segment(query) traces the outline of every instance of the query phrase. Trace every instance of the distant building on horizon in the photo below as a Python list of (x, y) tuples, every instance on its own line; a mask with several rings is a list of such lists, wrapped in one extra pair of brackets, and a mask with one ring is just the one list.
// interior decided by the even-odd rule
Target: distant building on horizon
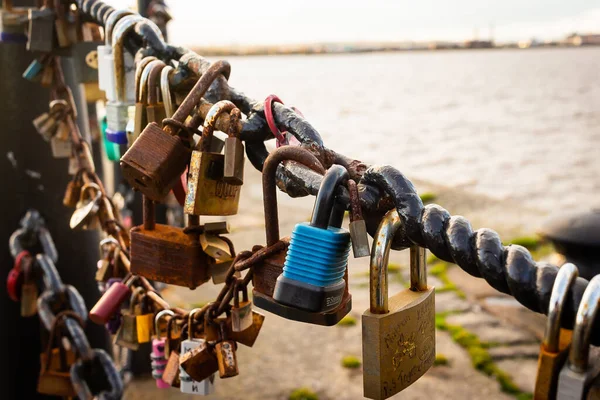
[(600, 34), (580, 34), (574, 33), (566, 37), (566, 43), (575, 46), (600, 45)]
[(490, 48), (494, 48), (494, 41), (490, 40), (468, 40), (464, 42), (464, 47), (470, 49), (479, 49)]

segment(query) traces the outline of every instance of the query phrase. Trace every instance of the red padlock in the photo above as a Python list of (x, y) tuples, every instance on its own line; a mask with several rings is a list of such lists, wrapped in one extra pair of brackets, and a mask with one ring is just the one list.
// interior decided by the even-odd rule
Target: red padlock
[(7, 278), (7, 291), (8, 295), (12, 300), (16, 302), (20, 301), (21, 289), (23, 282), (23, 275), (22, 262), (25, 257), (31, 257), (31, 255), (27, 250), (23, 250), (16, 256), (13, 268), (10, 271)]

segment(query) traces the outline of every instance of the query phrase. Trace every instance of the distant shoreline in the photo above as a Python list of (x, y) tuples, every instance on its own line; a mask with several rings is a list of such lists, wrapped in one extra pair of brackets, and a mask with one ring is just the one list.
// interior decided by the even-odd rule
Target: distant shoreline
[(479, 47), (477, 46), (470, 47), (455, 45), (440, 45), (425, 47), (388, 47), (384, 46), (364, 47), (357, 47), (338, 45), (294, 46), (281, 47), (281, 46), (255, 46), (249, 47), (241, 46), (197, 47), (192, 47), (193, 51), (204, 56), (255, 56), (278, 55), (307, 55), (342, 54), (380, 53), (446, 51), (489, 50), (504, 50), (509, 49), (522, 50), (580, 48), (596, 47), (600, 47), (600, 45), (590, 45), (576, 46), (568, 44), (554, 44), (533, 45), (525, 47), (521, 47), (517, 44), (484, 46)]

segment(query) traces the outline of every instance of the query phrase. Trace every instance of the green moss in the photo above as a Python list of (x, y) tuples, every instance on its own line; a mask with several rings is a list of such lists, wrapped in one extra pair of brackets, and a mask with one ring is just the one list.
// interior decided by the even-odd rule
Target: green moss
[(472, 364), (474, 368), (489, 376), (494, 377), (500, 385), (503, 392), (513, 395), (518, 400), (524, 400), (531, 399), (533, 395), (521, 391), (516, 385), (509, 375), (497, 367), (487, 349), (493, 345), (493, 343), (483, 342), (474, 334), (461, 326), (448, 324), (445, 320), (450, 313), (437, 313), (435, 322), (437, 327), (440, 330), (449, 332), (453, 340), (468, 352)]
[(442, 366), (449, 365), (449, 361), (448, 359), (445, 355), (441, 354), (436, 354), (436, 356), (434, 362), (434, 366)]
[(431, 202), (437, 198), (437, 197), (434, 193), (430, 192), (426, 192), (419, 195), (423, 203), (427, 203)]
[(316, 393), (311, 390), (312, 389), (306, 388), (298, 388), (300, 389), (296, 389), (289, 395), (289, 400), (317, 400), (319, 399)]
[(518, 237), (511, 240), (510, 243), (511, 244), (519, 245), (524, 247), (530, 250), (534, 250), (538, 248), (541, 244), (541, 241), (539, 237), (533, 236), (521, 236), (523, 237)]
[(353, 356), (345, 356), (344, 358), (343, 356), (341, 363), (344, 368), (355, 369), (360, 367), (361, 366), (361, 362), (357, 357)]
[(347, 315), (341, 319), (338, 323), (337, 325), (340, 326), (355, 326), (357, 323), (357, 319), (350, 315)]
[(428, 267), (429, 273), (429, 274), (437, 277), (441, 278), (446, 275), (448, 266), (448, 263), (442, 262), (437, 262), (429, 268)]
[(393, 274), (400, 273), (402, 268), (399, 264), (391, 263), (389, 263), (388, 266), (388, 273)]
[(441, 261), (438, 257), (433, 254), (430, 253), (428, 257), (427, 258), (427, 264), (433, 264), (438, 262)]

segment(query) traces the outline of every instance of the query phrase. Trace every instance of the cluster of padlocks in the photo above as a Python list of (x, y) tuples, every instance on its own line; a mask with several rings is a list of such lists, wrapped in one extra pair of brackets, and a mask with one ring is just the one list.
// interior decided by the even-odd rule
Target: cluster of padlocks
[[(55, 157), (69, 157), (71, 178), (64, 196), (64, 205), (75, 209), (70, 222), (71, 229), (102, 229), (108, 237), (101, 241), (96, 279), (103, 294), (88, 316), (95, 323), (105, 325), (117, 345), (137, 352), (143, 342), (152, 344), (151, 367), (158, 389), (176, 387), (185, 393), (209, 395), (214, 389), (216, 374), (222, 379), (238, 376), (237, 345), (254, 346), (265, 318), (253, 306), (294, 321), (329, 326), (337, 324), (352, 309), (352, 297), (348, 289), (348, 259), (352, 247), (354, 257), (370, 257), (370, 307), (362, 317), (364, 396), (376, 399), (387, 398), (410, 386), (431, 368), (435, 359), (435, 289), (427, 285), (425, 246), (467, 269), (476, 257), (480, 270), (491, 262), (483, 250), (470, 258), (462, 255), (477, 248), (468, 221), (460, 227), (468, 240), (456, 241), (446, 239), (458, 231), (447, 227), (457, 219), (437, 205), (424, 210), (411, 185), (399, 183), (400, 195), (390, 182), (404, 182), (395, 171), (370, 169), (372, 182), (362, 179), (364, 172), (331, 151), (326, 158), (307, 143), (310, 133), (278, 131), (289, 126), (274, 111), (274, 104), (282, 101), (271, 95), (261, 105), (218, 96), (219, 88), (229, 78), (230, 65), (223, 61), (213, 63), (165, 45), (160, 28), (131, 11), (115, 10), (100, 1), (82, 0), (74, 8), (69, 1), (49, 1), (40, 9), (29, 9), (26, 20), (17, 19), (23, 10), (2, 9), (3, 35), (19, 35), (18, 27), (26, 22), (28, 48), (40, 55), (23, 75), (52, 89), (49, 110), (32, 121), (42, 137), (50, 143)], [(600, 365), (590, 353), (591, 333), (600, 294), (599, 279), (578, 283), (577, 302), (567, 295), (576, 283), (576, 267), (564, 266), (555, 275), (548, 307), (537, 310), (549, 314), (547, 334), (541, 350), (535, 398), (579, 399), (598, 395)], [(105, 115), (98, 115), (107, 157), (120, 163), (123, 176), (133, 189), (143, 194), (143, 224), (128, 231), (120, 221), (119, 211), (97, 177), (88, 144), (83, 141), (75, 122), (77, 110), (62, 71), (59, 56), (72, 56), (89, 100), (105, 99)], [(251, 131), (258, 117), (277, 142), (277, 149), (256, 162), (256, 152), (250, 161), (262, 171), (266, 245), (236, 254), (226, 222), (199, 223), (202, 216), (229, 216), (238, 213), (245, 160), (244, 132)], [(299, 167), (306, 180), (319, 178), (311, 221), (297, 224), (288, 238), (279, 236), (276, 187), (286, 186), (279, 173)], [(156, 291), (151, 281), (194, 289), (210, 281), (224, 286), (214, 302), (190, 311), (170, 306)], [(391, 248), (410, 248), (410, 287), (388, 298), (387, 264)], [(185, 227), (156, 223), (155, 206), (172, 193), (187, 216)], [(371, 229), (363, 217), (363, 210), (379, 207), (383, 204)], [(101, 34), (94, 24), (81, 22), (82, 15), (92, 16), (104, 26), (104, 42), (98, 45)], [(568, 322), (561, 312), (568, 301), (571, 309), (578, 305), (576, 320)], [(144, 39), (144, 46), (132, 56), (132, 36)], [(428, 234), (445, 229), (449, 232), (427, 243)], [(285, 108), (285, 113), (306, 125), (295, 109)], [(31, 303), (30, 286), (21, 285), (22, 297)], [(345, 210), (350, 210), (349, 230), (342, 228)], [(214, 135), (215, 130), (225, 133), (225, 141)], [(380, 188), (368, 194), (367, 183)], [(369, 202), (367, 197), (376, 191), (376, 201)], [(572, 334), (560, 326), (575, 326)], [(392, 202), (379, 201), (385, 193)], [(371, 248), (367, 231), (374, 235)], [(128, 147), (121, 157), (119, 146)], [(499, 245), (487, 251), (503, 251)], [(99, 91), (92, 86), (97, 78)], [(252, 299), (247, 287), (252, 283)]]

